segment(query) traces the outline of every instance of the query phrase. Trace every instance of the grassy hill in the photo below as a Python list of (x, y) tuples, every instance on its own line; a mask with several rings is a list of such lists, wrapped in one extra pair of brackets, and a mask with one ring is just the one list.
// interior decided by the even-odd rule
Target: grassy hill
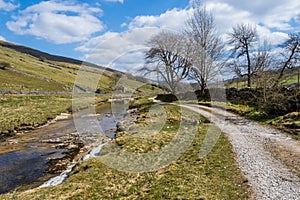
[[(61, 56), (53, 55), (28, 47), (15, 44), (0, 40), (0, 46), (17, 51), (18, 52), (30, 55), (34, 57), (39, 58), (43, 60), (48, 60), (58, 62), (69, 63), (73, 64), (80, 65), (84, 62), (83, 61), (71, 58)], [(104, 69), (103, 67), (90, 63), (84, 63), (87, 65), (93, 67)], [(116, 71), (111, 69), (106, 69), (106, 70), (111, 71)]]
[(79, 69), (85, 69), (81, 73), (89, 80), (100, 80), (98, 84), (98, 88), (101, 88), (103, 92), (110, 92), (112, 89), (115, 82), (115, 78), (121, 75), (121, 72), (103, 68), (103, 67), (87, 63), (74, 59), (57, 56), (55, 56), (42, 52), (26, 47), (16, 45), (5, 42), (0, 42), (0, 65), (6, 65), (5, 69), (0, 69), (0, 90), (13, 90), (19, 92), (68, 92), (72, 91), (75, 79)]

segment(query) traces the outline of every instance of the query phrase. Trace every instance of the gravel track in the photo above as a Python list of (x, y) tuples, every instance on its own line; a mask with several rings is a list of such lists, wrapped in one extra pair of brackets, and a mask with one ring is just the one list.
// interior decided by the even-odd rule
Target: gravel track
[(274, 143), (285, 147), (284, 149), (294, 155), (300, 157), (300, 142), (292, 139), (278, 130), (267, 127), (250, 120), (247, 120), (239, 116), (217, 108), (209, 108), (204, 106), (194, 105), (180, 105), (181, 107), (185, 107), (202, 115), (218, 126), (222, 131), (228, 135), (230, 140), (237, 155), (237, 161), (246, 178), (247, 178), (255, 193), (255, 199), (272, 200), (286, 199), (287, 200), (300, 200), (300, 178), (294, 173), (281, 161), (273, 157), (272, 153), (265, 148), (267, 143)]

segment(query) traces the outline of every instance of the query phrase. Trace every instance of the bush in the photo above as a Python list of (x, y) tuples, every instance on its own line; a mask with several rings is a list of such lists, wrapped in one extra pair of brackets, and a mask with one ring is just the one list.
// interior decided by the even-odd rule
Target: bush
[(0, 69), (3, 70), (4, 70), (11, 67), (11, 65), (9, 63), (5, 62), (0, 62)]
[(97, 88), (95, 92), (97, 94), (101, 94), (102, 90), (101, 88)]
[(156, 98), (154, 99), (159, 100), (165, 102), (171, 102), (176, 101), (178, 100), (176, 96), (172, 94), (158, 94)]

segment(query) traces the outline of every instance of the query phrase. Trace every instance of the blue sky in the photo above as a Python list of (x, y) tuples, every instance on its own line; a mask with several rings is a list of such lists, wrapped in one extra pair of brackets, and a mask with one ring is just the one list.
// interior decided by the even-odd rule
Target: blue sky
[[(37, 0), (0, 0), (0, 39), (24, 45), (54, 54), (86, 60), (109, 67), (129, 72), (143, 65), (143, 52), (146, 48), (146, 42), (153, 35), (164, 29), (180, 32), (183, 28), (185, 21), (192, 11), (189, 5), (189, 0), (101, 0), (97, 1), (87, 0), (68, 0), (64, 1), (52, 0), (41, 1)], [(241, 23), (255, 24), (260, 35), (269, 40), (275, 45), (280, 43), (286, 39), (288, 33), (300, 31), (300, 0), (263, 0), (242, 1), (236, 0), (210, 0), (205, 2), (207, 9), (211, 10), (215, 16), (217, 29), (224, 38), (234, 25)]]
[[(43, 36), (40, 36), (36, 33), (22, 33), (21, 35), (19, 30), (13, 30), (7, 23), (13, 22), (16, 16), (21, 18), (30, 14), (29, 13), (21, 15), (27, 9), (34, 6), (38, 7), (33, 11), (31, 12), (32, 16), (37, 13), (41, 14), (43, 8), (48, 6), (41, 2), (53, 2), (52, 4), (56, 3), (58, 8), (61, 5), (67, 5), (64, 13), (68, 16), (81, 14), (83, 12), (79, 9), (70, 8), (75, 6), (82, 7), (82, 9), (91, 8), (99, 9), (99, 12), (89, 13), (97, 18), (98, 18), (103, 27), (96, 28), (94, 31), (90, 31), (89, 38), (105, 34), (107, 32), (120, 32), (128, 30), (128, 28), (124, 26), (137, 16), (152, 15), (159, 15), (170, 9), (177, 7), (181, 9), (185, 8), (188, 4), (188, 0), (167, 0), (163, 1), (159, 0), (146, 1), (134, 0), (125, 1), (103, 0), (95, 1), (91, 0), (79, 1), (74, 0), (68, 1), (46, 1), (34, 0), (30, 1), (24, 0), (13, 1), (5, 0), (0, 0), (0, 15), (1, 13), (0, 22), (0, 37), (4, 38), (5, 40), (24, 45), (39, 49), (50, 53), (73, 57), (81, 59), (83, 56), (82, 52), (73, 50), (88, 40), (85, 39), (72, 41), (68, 42), (68, 40), (60, 41), (56, 38)], [(76, 9), (77, 13), (69, 12)], [(52, 10), (50, 12), (59, 12), (56, 10)], [(48, 26), (45, 22), (44, 27)], [(72, 27), (70, 27), (70, 31), (72, 31)], [(49, 20), (53, 20), (50, 17)], [(85, 6), (84, 4), (89, 4)]]

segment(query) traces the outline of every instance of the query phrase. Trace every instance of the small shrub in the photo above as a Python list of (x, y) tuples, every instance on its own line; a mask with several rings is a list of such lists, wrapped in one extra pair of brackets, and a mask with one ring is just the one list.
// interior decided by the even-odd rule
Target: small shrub
[(159, 100), (165, 102), (171, 102), (176, 101), (178, 100), (176, 96), (172, 94), (158, 94), (156, 98), (154, 99)]
[(11, 67), (11, 65), (9, 63), (5, 62), (0, 62), (0, 69), (3, 70), (4, 70)]
[(95, 92), (97, 94), (101, 94), (102, 90), (101, 88), (97, 88)]

